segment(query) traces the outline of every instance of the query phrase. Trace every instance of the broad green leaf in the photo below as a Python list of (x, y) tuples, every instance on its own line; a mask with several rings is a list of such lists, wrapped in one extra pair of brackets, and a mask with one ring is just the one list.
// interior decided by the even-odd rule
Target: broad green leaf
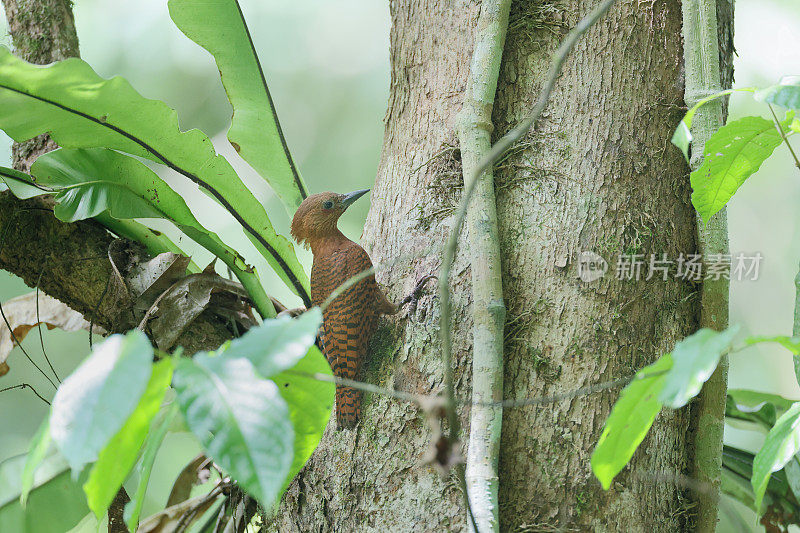
[(673, 365), (671, 354), (666, 354), (655, 362), (639, 371), (632, 382), (623, 389), (607, 420), (603, 431), (591, 458), (592, 471), (601, 483), (604, 489), (608, 490), (615, 476), (625, 467), (648, 432), (662, 406), (658, 398), (666, 380), (666, 374)]
[(100, 77), (84, 62), (77, 58), (70, 58), (46, 67), (33, 65), (15, 57), (8, 49), (0, 47), (0, 128), (16, 141), (23, 141), (42, 133), (49, 133), (60, 146), (67, 148), (108, 148), (147, 158), (164, 165), (181, 174), (200, 186), (229, 211), (243, 227), (250, 238), (257, 240), (268, 262), (291, 288), (310, 306), (307, 277), (300, 264), (288, 239), (276, 234), (262, 205), (244, 185), (226, 159), (216, 153), (209, 138), (198, 130), (180, 132), (176, 113), (162, 102), (143, 98), (127, 81), (119, 77), (106, 80)]
[(331, 375), (330, 367), (321, 352), (313, 345), (322, 320), (321, 310), (315, 307), (296, 318), (284, 317), (263, 321), (261, 325), (253, 328), (240, 338), (232, 340), (223, 353), (226, 358), (244, 357), (250, 360), (261, 377), (272, 378), (278, 386), (278, 390), (288, 405), (291, 422), (294, 429), (294, 456), (291, 468), (284, 484), (284, 488), (308, 460), (319, 442), (330, 417), (335, 393), (335, 385), (311, 378), (313, 374)]
[(40, 186), (37, 186), (31, 182), (29, 178), (26, 174), (10, 168), (4, 167), (0, 167), (0, 190), (10, 190), (18, 199), (27, 199), (51, 193), (50, 191)]
[(146, 439), (142, 455), (136, 468), (138, 475), (138, 483), (135, 491), (131, 497), (131, 501), (125, 506), (124, 519), (130, 531), (136, 531), (155, 459), (158, 451), (177, 413), (177, 404), (173, 403), (153, 422), (153, 426)]
[(172, 359), (163, 359), (152, 366), (152, 373), (146, 389), (135, 409), (123, 426), (100, 453), (83, 488), (86, 494), (88, 504), (99, 520), (104, 515), (116, 494), (133, 467), (152, 422), (160, 407), (166, 390), (170, 383), (172, 374)]
[(306, 355), (292, 368), (272, 377), (289, 408), (289, 413), (295, 434), (294, 445), (294, 456), (289, 473), (284, 484), (284, 489), (306, 463), (318, 445), (331, 416), (335, 394), (335, 385), (330, 382), (325, 382), (312, 378), (313, 374), (332, 375), (328, 362), (316, 346), (312, 346)]
[(190, 359), (184, 358), (179, 361), (173, 377), (173, 386), (177, 393), (177, 400), (189, 428), (200, 441), (209, 456), (226, 470), (243, 488), (263, 505), (269, 507), (276, 501), (293, 461), (294, 434), (287, 406), (274, 382), (257, 377), (255, 368), (249, 360), (242, 357), (232, 358), (201, 353)]
[[(722, 480), (722, 491), (740, 501), (745, 505), (755, 511), (755, 495), (751, 482), (755, 454), (726, 445), (723, 447), (722, 458), (723, 473)], [(783, 470), (774, 473), (770, 478), (764, 500), (769, 505), (781, 505), (788, 504), (791, 497), (787, 473)], [(796, 502), (793, 507), (797, 508)]]
[(274, 316), (274, 308), (262, 287), (256, 273), (235, 250), (225, 245), (217, 235), (203, 227), (194, 216), (181, 196), (144, 164), (129, 156), (109, 149), (66, 149), (62, 148), (40, 156), (30, 169), (38, 184), (56, 190), (54, 215), (67, 222), (94, 217), (106, 213), (115, 219), (158, 218), (169, 220), (189, 237), (218, 257), (233, 271), (251, 295), (261, 313), (265, 316)]
[(702, 386), (710, 377), (716, 368), (721, 356), (729, 350), (734, 337), (739, 330), (739, 326), (733, 326), (722, 332), (704, 328), (676, 343), (672, 353), (673, 366), (667, 374), (664, 385), (659, 394), (659, 400), (666, 406), (676, 409), (681, 407), (700, 392)]
[(747, 178), (755, 172), (781, 142), (781, 137), (773, 122), (760, 117), (749, 116), (733, 121), (720, 128), (706, 143), (702, 165), (691, 174), (692, 202), (702, 219), (707, 222), (712, 216), (724, 207)]
[[(109, 216), (106, 211), (95, 216), (95, 220), (119, 236), (140, 242), (154, 256), (164, 252), (171, 252), (185, 256), (188, 255), (176, 245), (164, 234), (132, 220), (119, 220)], [(15, 196), (21, 199), (25, 199), (48, 194), (52, 192), (44, 187), (34, 185), (31, 177), (21, 172), (0, 166), (0, 191), (10, 189)], [(201, 270), (192, 262), (189, 266), (190, 273), (196, 273)]]
[(788, 462), (800, 449), (800, 402), (794, 404), (791, 408), (778, 419), (775, 425), (768, 434), (762, 447), (756, 455), (753, 464), (753, 475), (751, 481), (755, 495), (755, 509), (760, 509), (762, 500), (771, 474), (783, 468)]
[(800, 76), (784, 76), (778, 84), (756, 91), (754, 97), (756, 100), (777, 105), (786, 108), (791, 109), (800, 110)]
[(260, 62), (240, 7), (237, 0), (170, 0), (168, 4), (171, 18), (179, 29), (188, 37), (210, 52), (214, 57), (229, 100), (234, 110), (228, 139), (242, 158), (264, 177), (282, 201), (291, 217), (307, 193), (307, 189), (294, 163), (285, 140)]
[(94, 349), (92, 353), (60, 386), (53, 400), (50, 418), (50, 431), (54, 442), (73, 470), (73, 475), (77, 476), (85, 464), (96, 459), (98, 454), (123, 425), (136, 406), (147, 385), (151, 372), (153, 349), (144, 333), (138, 330), (133, 330), (125, 335), (112, 335)]
[(698, 103), (688, 110), (684, 117), (678, 125), (671, 140), (672, 143), (681, 150), (687, 162), (689, 161), (689, 147), (693, 139), (691, 132), (691, 128), (694, 116), (700, 107), (723, 96), (737, 92), (754, 92), (755, 88), (743, 88), (739, 89), (728, 89), (701, 99)]
[(51, 440), (49, 425), (49, 419), (46, 418), (40, 426), (32, 440), (28, 452), (27, 457), (22, 475), (20, 501), (21, 505), (25, 508), (30, 491), (33, 486), (35, 472), (42, 462), (50, 448)]
[(727, 393), (725, 416), (730, 419), (741, 420), (756, 423), (766, 430), (771, 429), (778, 417), (795, 403), (778, 395), (756, 391), (737, 389), (729, 389)]
[(322, 313), (317, 306), (296, 318), (282, 317), (263, 321), (259, 326), (252, 328), (242, 336), (231, 341), (225, 351), (225, 356), (230, 358), (239, 357), (246, 357), (252, 362), (261, 377), (268, 378), (297, 364), (308, 352), (314, 344), (322, 319)]
[(80, 482), (72, 479), (67, 464), (60, 455), (54, 454), (45, 458), (36, 472), (33, 484), (24, 507), (20, 502), (22, 480), (26, 456), (22, 455), (3, 461), (0, 465), (0, 531), (12, 533), (63, 533), (75, 527), (89, 511), (80, 487)]

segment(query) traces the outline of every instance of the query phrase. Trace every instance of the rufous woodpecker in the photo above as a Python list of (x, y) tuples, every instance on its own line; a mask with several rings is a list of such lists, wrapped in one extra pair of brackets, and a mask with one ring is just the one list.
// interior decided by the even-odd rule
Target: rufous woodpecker
[[(311, 249), (313, 256), (311, 276), (311, 301), (316, 306), (321, 305), (341, 283), (373, 266), (367, 252), (358, 244), (348, 239), (337, 227), (337, 222), (346, 209), (370, 190), (366, 189), (346, 194), (327, 192), (311, 195), (302, 202), (292, 219), (291, 234), (300, 243)], [(361, 367), (367, 354), (368, 344), (377, 327), (379, 315), (395, 314), (404, 304), (414, 300), (424, 284), (431, 276), (423, 278), (410, 296), (399, 305), (390, 302), (378, 285), (373, 274), (346, 289), (323, 310), (322, 340), (324, 353), (335, 376), (358, 381)], [(360, 418), (362, 392), (351, 387), (336, 385), (336, 419), (339, 428), (353, 428)]]

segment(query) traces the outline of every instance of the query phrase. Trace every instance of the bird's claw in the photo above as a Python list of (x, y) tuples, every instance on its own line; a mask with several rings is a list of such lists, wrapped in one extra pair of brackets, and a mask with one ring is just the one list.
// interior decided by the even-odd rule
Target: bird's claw
[(423, 277), (417, 284), (411, 293), (400, 303), (400, 308), (410, 303), (409, 315), (415, 314), (419, 299), (427, 282), (432, 279), (438, 279), (437, 275), (430, 274)]
[(284, 309), (277, 313), (277, 318), (280, 318), (286, 316), (293, 318), (300, 316), (300, 315), (308, 310), (304, 307), (297, 307), (299, 308)]

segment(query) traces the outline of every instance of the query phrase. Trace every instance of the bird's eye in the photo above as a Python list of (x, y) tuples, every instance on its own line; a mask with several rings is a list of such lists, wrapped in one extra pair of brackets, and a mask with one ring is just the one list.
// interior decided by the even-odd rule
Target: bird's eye
[(333, 201), (329, 201), (331, 200), (324, 202), (323, 207), (326, 209), (331, 209), (333, 206)]

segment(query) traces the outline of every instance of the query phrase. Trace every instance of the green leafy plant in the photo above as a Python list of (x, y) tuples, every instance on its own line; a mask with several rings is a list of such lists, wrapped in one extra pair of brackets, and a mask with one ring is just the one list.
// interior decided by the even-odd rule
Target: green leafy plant
[[(675, 344), (674, 349), (640, 371), (622, 391), (607, 420), (591, 459), (592, 470), (605, 489), (609, 489), (613, 480), (630, 461), (662, 408), (679, 409), (695, 397), (712, 374), (724, 354), (736, 352), (750, 345), (766, 342), (778, 343), (792, 353), (798, 383), (800, 383), (800, 337), (749, 337), (735, 349), (732, 342), (739, 328), (732, 327), (720, 332), (704, 328)], [(762, 515), (762, 523), (782, 527), (800, 522), (800, 404), (771, 394), (742, 390), (732, 390), (727, 393), (726, 422), (745, 425), (766, 433), (765, 443), (756, 455), (727, 446), (723, 451), (722, 492), (743, 503)], [(688, 161), (692, 137), (690, 131), (694, 115), (699, 108), (718, 98), (737, 92), (750, 93), (756, 100), (769, 105), (773, 120), (750, 116), (731, 121), (717, 130), (705, 144), (702, 165), (691, 173), (692, 204), (705, 222), (725, 207), (741, 186), (781, 144), (785, 144), (800, 170), (800, 163), (788, 139), (800, 131), (800, 122), (795, 115), (800, 106), (800, 77), (784, 77), (779, 84), (762, 89), (751, 88), (726, 90), (703, 99), (686, 113), (672, 137), (672, 142), (681, 150)], [(772, 105), (786, 108), (785, 117), (780, 121)]]
[[(130, 156), (146, 158), (189, 179), (226, 209), (288, 287), (310, 306), (308, 277), (300, 265), (289, 239), (276, 234), (265, 210), (224, 157), (216, 153), (209, 137), (198, 130), (180, 131), (176, 113), (162, 102), (144, 98), (123, 78), (102, 79), (83, 61), (74, 57), (44, 68), (24, 62), (4, 47), (0, 50), (0, 126), (13, 139), (21, 142), (42, 133), (49, 133), (62, 149), (84, 149), (51, 157), (49, 168), (34, 169), (32, 179), (4, 170), (1, 175), (12, 192), (21, 190), (12, 181), (44, 187), (46, 192), (57, 192), (61, 202), (58, 215), (69, 221), (105, 213), (118, 220), (151, 216), (170, 219), (190, 237), (226, 262), (247, 288), (263, 316), (275, 316), (274, 308), (257, 281), (255, 271), (238, 256), (206, 231), (175, 202), (161, 211), (155, 203), (161, 202), (158, 193), (170, 188), (161, 180), (155, 181), (153, 172)], [(244, 159), (261, 172), (283, 200), (290, 214), (308, 192), (295, 168), (281, 131), (262, 71), (236, 0), (225, 0), (212, 3), (170, 2), (170, 9), (177, 26), (212, 52), (223, 70), (226, 90), (235, 113), (229, 138)], [(219, 10), (219, 18), (201, 18), (203, 10)], [(154, 190), (146, 191), (147, 180), (154, 181)], [(129, 182), (129, 170), (135, 175), (136, 186)], [(213, 28), (201, 29), (213, 19)], [(75, 206), (85, 203), (86, 208), (75, 210)], [(34, 192), (28, 186), (26, 197)], [(52, 172), (54, 164), (60, 172)]]
[[(751, 337), (735, 348), (732, 341), (739, 328), (734, 326), (722, 332), (703, 329), (677, 343), (674, 349), (640, 371), (622, 391), (607, 420), (591, 459), (592, 470), (605, 489), (610, 488), (612, 481), (626, 466), (649, 431), (658, 413), (665, 407), (675, 409), (683, 407), (700, 392), (701, 386), (713, 373), (721, 356), (727, 353), (734, 353), (756, 343), (774, 342), (793, 350), (793, 355), (800, 353), (800, 339), (783, 337)], [(757, 425), (762, 430), (768, 431), (766, 442), (760, 451), (749, 461), (751, 488), (743, 502), (754, 509), (759, 509), (772, 473), (783, 469), (800, 450), (800, 404), (771, 394), (740, 390), (730, 390), (725, 415), (730, 419)], [(800, 483), (800, 465), (796, 473), (786, 474)], [(795, 502), (794, 510), (800, 519), (800, 506)], [(743, 498), (737, 490), (737, 500)]]
[[(180, 131), (176, 113), (162, 102), (144, 98), (123, 78), (102, 79), (83, 61), (74, 57), (45, 67), (28, 64), (0, 46), (0, 129), (19, 142), (47, 132), (61, 148), (37, 158), (28, 174), (0, 167), (0, 184), (21, 199), (51, 195), (56, 217), (65, 222), (93, 219), (119, 235), (140, 241), (154, 255), (164, 252), (182, 253), (177, 245), (145, 224), (147, 219), (164, 219), (222, 261), (238, 279), (263, 320), (219, 349), (189, 358), (156, 350), (139, 329), (106, 338), (58, 388), (49, 415), (34, 438), (26, 457), (13, 462), (15, 484), (3, 488), (0, 511), (4, 524), (19, 524), (19, 531), (64, 531), (88, 510), (101, 519), (125, 482), (134, 488), (124, 514), (128, 527), (134, 531), (141, 520), (142, 507), (157, 451), (170, 431), (190, 431), (220, 474), (205, 506), (234, 481), (265, 508), (271, 507), (316, 449), (333, 407), (334, 385), (314, 378), (332, 375), (327, 362), (314, 343), (323, 317), (319, 309), (311, 307), (308, 279), (289, 240), (275, 232), (268, 214), (223, 156), (217, 154), (208, 136), (198, 130)], [(180, 30), (214, 56), (234, 112), (228, 139), (240, 156), (273, 188), (291, 217), (308, 192), (288, 149), (250, 33), (236, 0), (169, 0), (170, 15)], [(274, 305), (246, 258), (199, 222), (180, 195), (158, 175), (163, 169), (191, 181), (225, 208), (283, 281), (311, 309), (297, 318), (277, 317)], [(41, 509), (58, 500), (71, 511), (57, 518)], [(192, 263), (188, 272), (200, 271)], [(51, 521), (44, 527), (41, 516)]]
[[(705, 144), (703, 164), (691, 174), (692, 203), (702, 218), (706, 222), (729, 202), (739, 188), (783, 142), (791, 152), (800, 170), (800, 163), (787, 139), (800, 131), (800, 122), (795, 115), (800, 106), (800, 76), (783, 77), (780, 83), (763, 89), (749, 88), (726, 90), (703, 99), (688, 111), (678, 126), (672, 138), (672, 143), (680, 149), (688, 161), (692, 137), (690, 131), (694, 115), (699, 108), (718, 98), (737, 92), (749, 93), (757, 100), (768, 105), (773, 117), (773, 121), (752, 115), (729, 122), (712, 135)], [(784, 119), (779, 121), (771, 105), (787, 108)]]
[[(331, 376), (330, 367), (313, 343), (322, 319), (318, 308), (297, 317), (270, 319), (213, 352), (198, 353), (192, 358), (157, 353), (139, 330), (107, 338), (59, 387), (48, 418), (34, 439), (20, 478), (18, 501), (9, 499), (6, 505), (27, 507), (37, 488), (34, 479), (52, 448), (69, 466), (73, 480), (80, 476), (88, 507), (99, 518), (103, 516), (125, 480), (135, 471), (140, 481), (127, 509), (129, 528), (135, 529), (155, 454), (177, 415), (203, 446), (208, 457), (263, 505), (270, 507), (313, 452), (331, 415), (335, 386), (313, 379), (316, 374)], [(175, 392), (164, 398), (170, 386)]]

